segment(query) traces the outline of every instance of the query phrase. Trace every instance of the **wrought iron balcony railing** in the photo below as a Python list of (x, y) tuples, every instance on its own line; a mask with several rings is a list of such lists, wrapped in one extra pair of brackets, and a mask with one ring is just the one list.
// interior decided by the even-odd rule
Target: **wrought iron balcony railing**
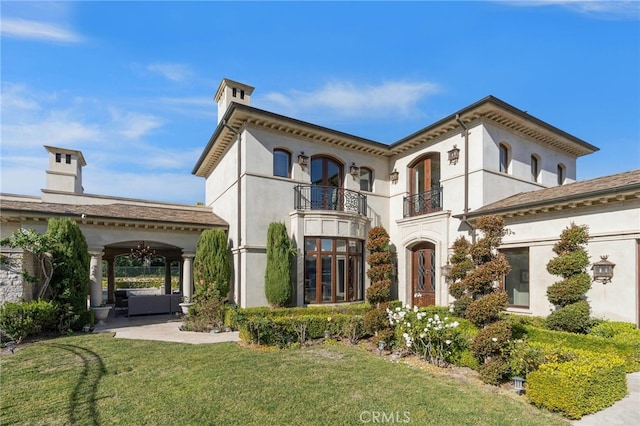
[(404, 197), (404, 217), (416, 216), (439, 211), (442, 211), (442, 187), (425, 192)]
[(294, 188), (295, 192), (294, 197), (295, 209), (300, 210), (322, 210), (352, 212), (367, 216), (367, 199), (366, 195), (350, 190), (331, 186), (309, 185), (298, 185)]

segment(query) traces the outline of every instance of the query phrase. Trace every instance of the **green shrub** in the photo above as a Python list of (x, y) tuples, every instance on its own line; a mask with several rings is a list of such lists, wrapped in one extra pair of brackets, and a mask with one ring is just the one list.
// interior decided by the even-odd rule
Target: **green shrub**
[(293, 293), (292, 278), (292, 256), (295, 252), (287, 232), (286, 224), (278, 222), (274, 222), (269, 225), (267, 236), (267, 262), (265, 276), (265, 293), (268, 303), (273, 306), (285, 306), (289, 304)]
[(612, 338), (604, 338), (593, 335), (585, 335), (559, 331), (555, 331), (539, 328), (529, 326), (525, 326), (527, 331), (528, 340), (530, 344), (538, 343), (545, 344), (552, 346), (560, 346), (568, 350), (585, 350), (597, 353), (608, 354), (614, 354), (624, 359), (625, 363), (626, 372), (629, 373), (636, 371), (640, 371), (640, 331), (620, 333)]
[(380, 331), (391, 329), (391, 327), (387, 313), (387, 306), (383, 305), (379, 307), (372, 309), (365, 313), (363, 321), (364, 332), (368, 335), (374, 335)]
[(383, 303), (389, 300), (391, 295), (391, 280), (388, 279), (376, 280), (367, 290), (366, 293), (367, 301), (372, 305)]
[(388, 302), (391, 296), (391, 275), (393, 270), (392, 257), (389, 248), (389, 236), (386, 230), (381, 226), (370, 228), (366, 245), (367, 250), (370, 252), (367, 261), (370, 267), (367, 271), (367, 275), (371, 282), (371, 286), (367, 289), (366, 294), (367, 301), (372, 305)]
[(577, 274), (583, 273), (585, 268), (590, 264), (587, 252), (583, 249), (579, 249), (576, 251), (562, 254), (548, 262), (547, 269), (549, 273), (567, 278)]
[(611, 338), (620, 334), (629, 332), (636, 333), (640, 336), (640, 330), (636, 328), (635, 324), (632, 323), (622, 322), (604, 321), (590, 329), (588, 334), (606, 338)]
[(220, 330), (224, 329), (226, 305), (225, 299), (222, 298), (214, 286), (207, 286), (205, 292), (202, 288), (195, 294), (194, 303), (189, 309), (189, 314), (186, 319), (186, 328), (191, 331), (206, 332), (213, 330)]
[(301, 315), (290, 317), (252, 316), (239, 323), (240, 337), (256, 344), (271, 346), (284, 347), (293, 344), (305, 345), (306, 340), (324, 338), (325, 330), (329, 331), (330, 336), (340, 336), (344, 329), (346, 324), (351, 321), (351, 315), (337, 314), (330, 317), (317, 315)]
[(496, 386), (507, 381), (511, 378), (509, 361), (499, 357), (497, 358), (493, 358), (483, 364), (480, 364), (478, 368), (479, 377), (484, 382)]
[(534, 405), (558, 412), (571, 419), (579, 419), (584, 415), (599, 411), (611, 405), (623, 397), (627, 393), (624, 361), (615, 355), (576, 350), (577, 359), (567, 362), (553, 362), (541, 365), (537, 370), (530, 373), (527, 377), (527, 397)]
[(351, 344), (356, 344), (360, 340), (367, 335), (365, 331), (364, 324), (364, 317), (356, 315), (351, 315), (343, 324), (339, 334), (341, 338), (347, 339)]
[(546, 319), (546, 326), (551, 330), (557, 330), (578, 333), (587, 333), (591, 327), (590, 310), (589, 303), (581, 299), (581, 301), (568, 305), (558, 310), (552, 312)]
[(572, 276), (562, 281), (556, 282), (547, 288), (547, 297), (550, 302), (555, 305), (564, 306), (580, 301), (583, 296), (591, 287), (591, 278), (587, 273), (583, 272)]
[(482, 363), (488, 358), (505, 357), (505, 348), (509, 348), (508, 347), (512, 337), (512, 331), (511, 326), (508, 321), (503, 320), (495, 322), (483, 328), (472, 338), (469, 346), (473, 355)]
[(209, 229), (202, 232), (197, 243), (195, 256), (193, 266), (194, 280), (195, 284), (214, 286), (219, 294), (225, 299), (229, 293), (232, 267), (230, 253), (227, 236), (225, 231)]
[(19, 344), (24, 338), (44, 332), (57, 330), (60, 309), (58, 304), (52, 301), (39, 300), (28, 302), (19, 303), (7, 302), (0, 306), (0, 330), (2, 334), (13, 340)]
[(474, 324), (480, 327), (491, 322), (496, 321), (500, 318), (500, 314), (508, 307), (508, 296), (506, 292), (502, 291), (497, 291), (488, 294), (483, 297), (472, 301), (467, 307), (465, 314), (465, 318), (469, 319)]

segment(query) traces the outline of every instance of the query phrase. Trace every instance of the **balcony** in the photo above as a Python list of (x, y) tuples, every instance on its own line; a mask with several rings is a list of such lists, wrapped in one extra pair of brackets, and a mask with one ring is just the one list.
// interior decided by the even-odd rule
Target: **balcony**
[(331, 186), (309, 185), (298, 185), (294, 188), (295, 194), (294, 193), (295, 210), (319, 210), (330, 211), (351, 212), (366, 216), (367, 212), (367, 197), (359, 192)]
[(442, 187), (429, 191), (405, 197), (404, 198), (404, 210), (403, 217), (410, 217), (441, 211), (442, 209)]

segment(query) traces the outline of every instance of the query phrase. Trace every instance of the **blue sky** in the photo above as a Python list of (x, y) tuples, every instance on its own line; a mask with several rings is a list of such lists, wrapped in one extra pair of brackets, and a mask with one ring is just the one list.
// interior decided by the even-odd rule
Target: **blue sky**
[(578, 161), (578, 180), (640, 168), (640, 2), (603, 1), (348, 2), (1, 2), (1, 192), (38, 195), (46, 182), (47, 155), (43, 144), (82, 150), (87, 162), (83, 175), (84, 192), (191, 204), (204, 200), (204, 181), (190, 173), (216, 125), (217, 109), (212, 99), (222, 77), (255, 86), (251, 105), (384, 143), (394, 142), (490, 94), (602, 149)]

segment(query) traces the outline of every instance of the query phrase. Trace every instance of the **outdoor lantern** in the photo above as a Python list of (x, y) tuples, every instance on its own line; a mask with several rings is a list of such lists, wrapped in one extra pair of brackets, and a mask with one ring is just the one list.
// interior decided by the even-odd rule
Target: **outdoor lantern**
[(378, 344), (378, 350), (380, 355), (382, 351), (383, 351), (386, 345), (386, 343), (382, 340), (380, 340)]
[(514, 382), (514, 390), (515, 390), (517, 394), (521, 394), (524, 390), (524, 385), (525, 379), (516, 376), (512, 378)]
[(330, 332), (329, 330), (325, 330), (324, 333), (324, 337), (325, 339), (329, 339), (330, 337)]
[(446, 281), (448, 281), (451, 273), (452, 267), (452, 265), (447, 260), (447, 264), (442, 266), (441, 268), (441, 272), (443, 276), (444, 276)]
[(615, 264), (607, 260), (609, 256), (605, 255), (601, 256), (601, 260), (594, 263), (592, 267), (593, 273), (593, 280), (606, 284), (610, 282), (613, 276), (613, 269), (615, 266)]
[(307, 167), (309, 163), (309, 157), (305, 155), (303, 150), (300, 155), (298, 157), (298, 163), (303, 169)]
[(458, 146), (454, 144), (453, 149), (452, 149), (448, 151), (448, 156), (449, 164), (457, 164), (459, 157), (460, 149), (456, 147)]
[(354, 179), (357, 179), (360, 175), (360, 169), (356, 164), (352, 162), (352, 164), (350, 167), (350, 173)]
[(399, 174), (399, 173), (395, 168), (394, 171), (390, 173), (390, 175), (389, 176), (392, 183), (395, 184), (398, 182)]

